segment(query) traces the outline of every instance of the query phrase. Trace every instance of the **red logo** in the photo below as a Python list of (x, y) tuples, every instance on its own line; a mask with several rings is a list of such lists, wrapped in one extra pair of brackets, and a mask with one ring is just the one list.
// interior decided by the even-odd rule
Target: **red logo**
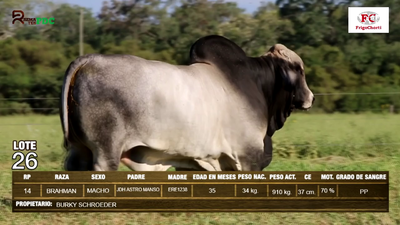
[(13, 19), (12, 24), (16, 23), (14, 22), (16, 21), (20, 21), (23, 25), (24, 23), (24, 12), (21, 10), (13, 10), (12, 13), (12, 17)]
[(360, 23), (364, 25), (372, 25), (378, 22), (379, 22), (380, 18), (378, 14), (374, 12), (368, 11), (367, 12), (363, 12), (358, 15), (358, 18), (357, 18)]
[(15, 24), (16, 20), (17, 21), (21, 22), (21, 24), (25, 24), (25, 22), (30, 25), (37, 25), (36, 18), (25, 18), (24, 16), (24, 12), (21, 10), (13, 10), (12, 13), (12, 17), (13, 19), (12, 24)]

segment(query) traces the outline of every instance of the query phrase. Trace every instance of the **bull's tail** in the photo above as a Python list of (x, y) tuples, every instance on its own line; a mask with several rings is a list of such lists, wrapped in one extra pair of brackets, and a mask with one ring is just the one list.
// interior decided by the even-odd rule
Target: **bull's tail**
[(86, 55), (81, 57), (80, 57), (73, 61), (69, 66), (66, 71), (63, 84), (61, 93), (60, 106), (60, 111), (59, 109), (62, 127), (64, 135), (64, 148), (68, 149), (67, 142), (69, 135), (69, 120), (68, 122), (69, 115), (68, 117), (69, 109), (69, 98), (72, 93), (71, 92), (71, 85), (73, 85), (75, 80), (75, 76), (82, 67), (91, 59), (90, 55)]

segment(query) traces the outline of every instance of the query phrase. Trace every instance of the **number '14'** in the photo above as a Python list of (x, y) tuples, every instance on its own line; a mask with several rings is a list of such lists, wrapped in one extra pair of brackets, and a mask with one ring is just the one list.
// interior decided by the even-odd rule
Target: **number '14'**
[(31, 194), (31, 188), (24, 188), (25, 195), (26, 194)]

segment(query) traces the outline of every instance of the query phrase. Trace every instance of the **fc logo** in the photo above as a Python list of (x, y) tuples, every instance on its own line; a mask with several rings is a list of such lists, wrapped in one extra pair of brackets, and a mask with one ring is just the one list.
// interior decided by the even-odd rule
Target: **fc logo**
[(368, 11), (367, 12), (363, 12), (359, 14), (357, 18), (360, 23), (364, 25), (372, 25), (378, 22), (379, 22), (380, 18), (378, 14), (374, 12)]

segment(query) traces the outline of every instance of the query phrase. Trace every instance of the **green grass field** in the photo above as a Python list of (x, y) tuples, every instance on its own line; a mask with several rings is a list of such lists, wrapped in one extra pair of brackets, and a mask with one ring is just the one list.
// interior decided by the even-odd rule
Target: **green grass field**
[[(326, 171), (333, 170), (342, 171), (346, 170), (353, 171), (367, 170), (390, 171), (390, 213), (384, 213), (17, 213), (12, 214), (9, 201), (11, 197), (11, 167), (14, 161), (11, 157), (13, 153), (12, 148), (12, 140), (37, 140), (39, 165), (37, 170), (46, 171), (56, 171), (61, 169), (64, 153), (61, 147), (62, 135), (58, 116), (14, 116), (0, 117), (0, 224), (116, 224), (254, 224), (365, 224), (400, 224), (400, 115), (378, 114), (364, 114), (360, 115), (340, 114), (293, 114), (282, 130), (277, 132), (274, 136), (274, 158), (270, 166), (264, 170), (273, 171)], [(121, 170), (128, 170), (121, 165)]]

